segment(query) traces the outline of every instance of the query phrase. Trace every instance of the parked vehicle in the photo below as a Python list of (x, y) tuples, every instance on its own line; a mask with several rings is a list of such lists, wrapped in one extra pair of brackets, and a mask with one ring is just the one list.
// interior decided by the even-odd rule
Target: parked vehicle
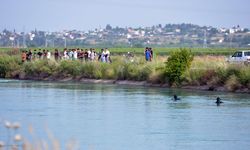
[(239, 50), (237, 51), (233, 54), (233, 55), (229, 57), (227, 61), (231, 63), (239, 63), (250, 64), (250, 50)]

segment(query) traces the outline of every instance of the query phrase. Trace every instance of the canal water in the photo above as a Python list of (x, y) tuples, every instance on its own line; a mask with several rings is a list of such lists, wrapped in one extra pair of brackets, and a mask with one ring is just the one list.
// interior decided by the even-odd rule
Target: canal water
[[(11, 122), (20, 122), (22, 126), (19, 131), (22, 135), (31, 140), (44, 139), (49, 142), (51, 133), (58, 139), (61, 145), (61, 149), (64, 149), (67, 142), (74, 140), (81, 150), (184, 150), (233, 150), (237, 149), (242, 150), (250, 150), (250, 101), (249, 94), (242, 94), (198, 91), (174, 89), (142, 87), (138, 86), (126, 86), (103, 84), (61, 83), (6, 80), (0, 80), (0, 141), (5, 141), (8, 136), (8, 132), (3, 123), (7, 120)], [(221, 105), (216, 107), (215, 100), (218, 96), (225, 102)], [(178, 95), (182, 100), (176, 101), (171, 100), (174, 94)]]

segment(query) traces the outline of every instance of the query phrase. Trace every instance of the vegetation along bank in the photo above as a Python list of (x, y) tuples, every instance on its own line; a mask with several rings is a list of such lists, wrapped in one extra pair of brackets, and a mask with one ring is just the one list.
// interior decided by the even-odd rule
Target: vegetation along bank
[(164, 56), (156, 55), (151, 62), (146, 62), (144, 56), (141, 56), (127, 57), (127, 55), (121, 55), (111, 56), (112, 60), (112, 63), (104, 63), (96, 61), (64, 60), (57, 61), (53, 59), (41, 59), (23, 63), (21, 59), (21, 52), (10, 51), (0, 52), (0, 77), (2, 78), (36, 80), (59, 81), (64, 81), (69, 80), (87, 82), (103, 82), (123, 84), (132, 83), (137, 83), (143, 85), (149, 85), (198, 89), (217, 91), (225, 91), (250, 93), (250, 67), (243, 64), (229, 64), (223, 55), (218, 56), (204, 55), (200, 56), (196, 55), (194, 56), (191, 49), (178, 49), (170, 52), (168, 56)]

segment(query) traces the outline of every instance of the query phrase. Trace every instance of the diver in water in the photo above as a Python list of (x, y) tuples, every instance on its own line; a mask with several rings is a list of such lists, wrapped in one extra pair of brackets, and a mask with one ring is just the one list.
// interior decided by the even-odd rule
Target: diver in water
[(178, 95), (174, 95), (172, 100), (177, 101), (178, 100), (182, 100), (176, 96)]
[(224, 102), (222, 102), (220, 97), (217, 97), (216, 100), (216, 102), (215, 102), (217, 105), (218, 106), (222, 103)]

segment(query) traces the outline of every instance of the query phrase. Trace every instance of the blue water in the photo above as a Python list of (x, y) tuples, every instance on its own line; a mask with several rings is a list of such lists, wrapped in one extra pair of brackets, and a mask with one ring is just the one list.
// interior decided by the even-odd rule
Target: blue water
[[(36, 82), (28, 81), (0, 80), (0, 141), (6, 139), (7, 132), (3, 125), (5, 119), (13, 122), (17, 121), (21, 123), (23, 127), (19, 131), (23, 135), (30, 139), (44, 139), (49, 141), (48, 136), (48, 130), (57, 138), (64, 149), (66, 142), (75, 139), (81, 149), (102, 150), (206, 150), (233, 150), (237, 149), (242, 150), (250, 150), (250, 103), (249, 94), (241, 94), (179, 90), (175, 89), (141, 87), (135, 86), (124, 86), (101, 84), (65, 83)], [(224, 102), (220, 107), (216, 106), (214, 102), (217, 96), (221, 97)], [(183, 100), (176, 102), (171, 100), (173, 94), (177, 94)], [(31, 124), (33, 128), (32, 137), (28, 129)]]

